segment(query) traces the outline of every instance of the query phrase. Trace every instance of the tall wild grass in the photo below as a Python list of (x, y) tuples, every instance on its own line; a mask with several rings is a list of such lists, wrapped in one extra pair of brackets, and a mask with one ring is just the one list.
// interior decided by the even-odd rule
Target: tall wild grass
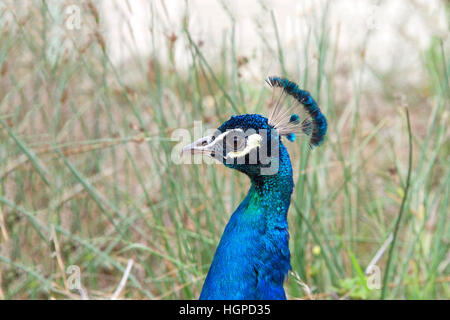
[[(270, 61), (271, 69), (297, 82), (315, 97), (328, 119), (329, 132), (324, 145), (311, 151), (301, 143), (288, 143), (295, 171), (295, 188), (289, 215), (292, 271), (285, 284), (289, 299), (343, 298), (440, 299), (450, 298), (448, 202), (449, 198), (449, 80), (450, 68), (448, 35), (435, 36), (426, 49), (417, 47), (420, 63), (409, 70), (379, 71), (364, 55), (373, 33), (370, 29), (357, 51), (343, 52), (338, 46), (339, 28), (328, 19), (333, 3), (320, 1), (304, 24), (305, 36), (299, 36), (289, 48), (282, 44), (276, 10), (260, 2), (265, 29), (255, 20), (261, 52), (257, 56), (240, 54), (236, 41), (235, 18), (224, 1), (222, 5), (230, 26), (214, 44), (194, 33), (187, 14), (181, 28), (172, 31), (165, 15), (153, 10), (150, 32), (154, 40), (151, 54), (137, 54), (119, 63), (112, 62), (102, 23), (105, 14), (95, 1), (29, 2), (4, 1), (0, 7), (0, 219), (0, 299), (125, 298), (152, 299), (197, 299), (226, 221), (249, 189), (249, 179), (220, 165), (180, 165), (173, 162), (172, 153), (177, 142), (171, 135), (177, 128), (193, 129), (194, 121), (202, 121), (204, 128), (215, 128), (235, 113), (266, 113), (271, 91), (263, 85)], [(65, 28), (65, 5), (75, 4), (82, 10), (82, 30)], [(77, 266), (81, 273), (82, 290), (72, 289), (73, 279), (68, 266)], [(408, 71), (419, 71), (421, 80), (410, 85)], [(448, 21), (449, 2), (441, 1)], [(186, 62), (183, 66), (177, 57), (182, 56)], [(118, 287), (121, 279), (126, 280), (124, 287)]]

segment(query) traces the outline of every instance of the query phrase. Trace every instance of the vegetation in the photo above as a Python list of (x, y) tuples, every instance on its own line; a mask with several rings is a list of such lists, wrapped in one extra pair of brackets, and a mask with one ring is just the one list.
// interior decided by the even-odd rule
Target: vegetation
[[(315, 97), (328, 119), (329, 133), (323, 146), (312, 151), (300, 142), (288, 144), (294, 166), (296, 185), (289, 214), (292, 273), (285, 285), (289, 299), (381, 299), (445, 299), (450, 297), (450, 226), (448, 222), (449, 180), (449, 97), (450, 53), (447, 35), (436, 35), (425, 50), (416, 47), (421, 64), (410, 66), (411, 70), (377, 70), (365, 54), (374, 30), (369, 30), (357, 50), (345, 52), (338, 46), (339, 28), (328, 20), (332, 4), (320, 1), (304, 22), (307, 36), (297, 37), (292, 48), (282, 46), (275, 10), (261, 4), (266, 30), (256, 21), (261, 51), (258, 55), (241, 55), (236, 44), (236, 19), (223, 1), (230, 27), (215, 44), (192, 33), (190, 18), (185, 15), (182, 28), (171, 31), (167, 16), (155, 10), (149, 31), (155, 40), (151, 54), (134, 55), (120, 63), (112, 62), (102, 26), (103, 14), (94, 1), (74, 1), (82, 10), (82, 30), (64, 28), (65, 8), (48, 1), (35, 1), (27, 7), (20, 2), (6, 1), (0, 6), (0, 237), (0, 299), (76, 299), (80, 298), (197, 299), (226, 221), (249, 189), (249, 179), (220, 165), (175, 164), (172, 157), (177, 141), (171, 133), (180, 128), (192, 130), (194, 121), (202, 121), (204, 128), (214, 128), (234, 113), (266, 113), (271, 90), (262, 86), (269, 59), (280, 74), (297, 82)], [(379, 267), (383, 290), (370, 287), (365, 269), (372, 263)], [(69, 266), (79, 266), (83, 290), (73, 290)], [(406, 81), (413, 72), (421, 74), (418, 82)], [(449, 2), (440, 2), (449, 22)], [(383, 282), (388, 256), (389, 274)], [(125, 271), (131, 258), (133, 262), (129, 274)], [(410, 131), (406, 115), (405, 107), (410, 113)], [(125, 286), (117, 289), (123, 277)], [(177, 57), (187, 59), (184, 66)]]

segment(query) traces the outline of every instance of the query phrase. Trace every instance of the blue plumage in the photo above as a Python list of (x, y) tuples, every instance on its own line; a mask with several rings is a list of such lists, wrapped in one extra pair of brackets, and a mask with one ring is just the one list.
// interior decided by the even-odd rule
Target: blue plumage
[[(233, 164), (227, 165), (248, 174), (252, 181), (252, 185), (246, 197), (233, 214), (225, 229), (216, 252), (199, 299), (286, 299), (283, 287), (283, 281), (290, 267), (290, 255), (288, 243), (289, 238), (287, 218), (287, 213), (293, 188), (292, 169), (288, 153), (281, 141), (279, 141), (279, 169), (277, 175), (260, 175), (252, 166), (256, 167), (260, 165), (239, 165)], [(267, 123), (267, 119), (258, 115), (245, 115), (233, 117), (219, 128), (221, 132), (237, 126), (247, 129), (270, 129)]]
[(268, 119), (260, 115), (252, 114), (233, 116), (219, 127), (214, 135), (203, 138), (185, 147), (183, 151), (205, 154), (223, 162), (227, 167), (235, 169), (246, 174), (251, 179), (251, 187), (246, 197), (232, 215), (224, 231), (202, 289), (200, 299), (287, 299), (282, 285), (290, 267), (289, 235), (288, 231), (287, 214), (294, 185), (290, 157), (280, 137), (285, 136), (291, 141), (295, 140), (295, 131), (302, 132), (310, 137), (310, 145), (316, 146), (323, 142), (327, 124), (325, 118), (315, 102), (306, 91), (299, 89), (295, 83), (278, 77), (271, 77), (268, 82), (275, 87), (281, 87), (284, 92), (301, 102), (310, 117), (301, 117), (296, 113), (275, 111)]
[(299, 124), (300, 122), (300, 117), (296, 114), (292, 114), (290, 118), (290, 121), (288, 122), (295, 124)]
[(286, 136), (289, 141), (294, 142), (296, 140), (296, 136), (295, 133), (288, 133)]

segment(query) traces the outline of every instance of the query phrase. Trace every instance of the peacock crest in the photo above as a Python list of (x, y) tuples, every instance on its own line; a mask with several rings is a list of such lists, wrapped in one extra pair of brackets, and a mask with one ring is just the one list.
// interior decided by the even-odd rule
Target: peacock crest
[(290, 141), (294, 141), (299, 133), (308, 137), (310, 147), (318, 146), (323, 142), (327, 129), (327, 122), (325, 117), (322, 113), (316, 102), (307, 91), (300, 89), (295, 83), (283, 78), (272, 76), (265, 80), (273, 90), (271, 103), (272, 110), (268, 118), (268, 122), (281, 136), (285, 136)]

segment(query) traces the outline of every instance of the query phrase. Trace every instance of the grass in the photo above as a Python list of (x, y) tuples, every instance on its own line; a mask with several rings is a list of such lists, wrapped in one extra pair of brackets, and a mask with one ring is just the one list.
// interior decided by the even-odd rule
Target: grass
[[(266, 26), (255, 20), (261, 52), (250, 56), (240, 55), (236, 38), (236, 18), (224, 2), (220, 2), (231, 26), (215, 44), (194, 34), (187, 15), (181, 29), (171, 30), (165, 15), (151, 6), (152, 54), (133, 56), (120, 64), (112, 62), (101, 25), (102, 12), (93, 1), (74, 1), (83, 11), (83, 29), (55, 32), (55, 26), (64, 25), (64, 7), (35, 0), (28, 8), (8, 0), (0, 8), (0, 236), (0, 299), (75, 299), (80, 298), (197, 299), (226, 221), (250, 188), (247, 178), (220, 165), (182, 165), (171, 160), (174, 147), (179, 143), (172, 137), (178, 128), (192, 129), (195, 121), (201, 120), (205, 128), (215, 128), (235, 113), (265, 113), (270, 91), (262, 86), (269, 59), (280, 74), (288, 76), (313, 94), (329, 121), (329, 134), (323, 146), (311, 152), (302, 143), (288, 144), (293, 161), (296, 185), (289, 214), (292, 273), (284, 284), (289, 298), (362, 299), (446, 299), (450, 296), (448, 203), (449, 195), (449, 81), (450, 67), (448, 38), (435, 35), (426, 49), (416, 48), (420, 63), (409, 70), (379, 71), (365, 54), (373, 32), (369, 30), (358, 51), (344, 52), (337, 44), (339, 28), (330, 21), (331, 2), (320, 2), (304, 23), (305, 31), (291, 47), (284, 47), (275, 8), (260, 5)], [(369, 288), (365, 271), (371, 262), (380, 268), (380, 289)], [(83, 291), (71, 290), (68, 266), (79, 266)], [(421, 79), (411, 85), (407, 71), (420, 71)], [(176, 58), (180, 54), (189, 61), (184, 65)], [(450, 14), (447, 2), (440, 5)], [(129, 258), (134, 262), (129, 270)]]

